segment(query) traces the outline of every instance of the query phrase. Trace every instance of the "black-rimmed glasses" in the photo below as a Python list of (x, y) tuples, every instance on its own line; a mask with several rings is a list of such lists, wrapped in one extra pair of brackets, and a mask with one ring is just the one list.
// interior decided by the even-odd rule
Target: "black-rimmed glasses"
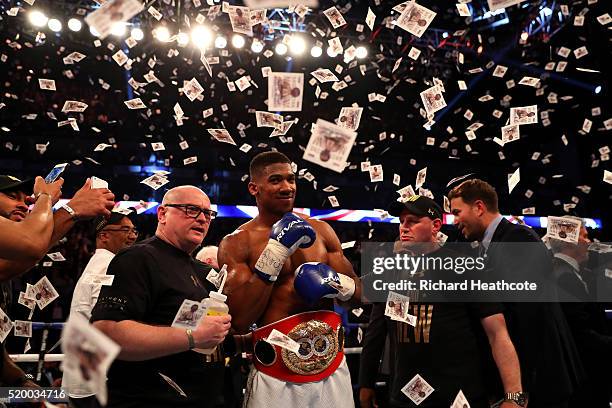
[(206, 218), (215, 219), (218, 213), (216, 211), (199, 207), (194, 205), (188, 204), (163, 204), (167, 207), (172, 207), (181, 209), (187, 216), (194, 219), (198, 217), (202, 212)]

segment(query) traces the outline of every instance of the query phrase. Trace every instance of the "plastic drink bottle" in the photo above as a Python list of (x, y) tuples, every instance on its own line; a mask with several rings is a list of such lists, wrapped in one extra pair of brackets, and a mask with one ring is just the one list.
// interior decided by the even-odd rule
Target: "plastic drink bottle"
[[(213, 291), (209, 293), (209, 297), (202, 300), (202, 304), (206, 309), (206, 316), (218, 316), (227, 315), (229, 311), (228, 305), (226, 304), (227, 296), (219, 292)], [(216, 345), (215, 347), (206, 349), (202, 349), (194, 348), (193, 350), (200, 353), (205, 354), (212, 354), (216, 349)]]

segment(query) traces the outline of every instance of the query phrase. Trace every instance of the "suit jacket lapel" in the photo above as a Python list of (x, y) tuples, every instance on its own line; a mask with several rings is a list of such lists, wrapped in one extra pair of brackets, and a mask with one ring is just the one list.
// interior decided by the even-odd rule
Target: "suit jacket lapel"
[(499, 242), (503, 241), (502, 238), (506, 231), (510, 223), (506, 218), (502, 218), (495, 231), (492, 238), (491, 243), (495, 242)]

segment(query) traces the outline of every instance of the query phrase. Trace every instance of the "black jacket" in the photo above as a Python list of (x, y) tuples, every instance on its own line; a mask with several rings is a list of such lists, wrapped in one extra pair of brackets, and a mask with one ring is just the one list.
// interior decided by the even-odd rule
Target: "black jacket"
[[(573, 338), (559, 303), (551, 302), (513, 302), (505, 304), (506, 308), (505, 317), (509, 333), (517, 351), (521, 365), (523, 388), (530, 393), (530, 407), (535, 408), (539, 405), (552, 405), (566, 403), (575, 391), (585, 380), (585, 373)], [(528, 227), (513, 224), (503, 218), (495, 232), (487, 252), (487, 267), (499, 276), (516, 276), (534, 281), (552, 291), (554, 286), (551, 255), (536, 233)], [(503, 244), (513, 242), (530, 243), (528, 252), (517, 246)]]
[(574, 338), (579, 349), (582, 360), (588, 376), (588, 383), (583, 392), (579, 393), (576, 400), (580, 405), (594, 408), (601, 407), (609, 408), (610, 388), (612, 381), (612, 375), (609, 371), (609, 367), (612, 366), (612, 336), (606, 332), (605, 315), (603, 305), (588, 300), (593, 300), (592, 294), (588, 292), (584, 284), (576, 274), (574, 268), (564, 260), (554, 257), (553, 266), (556, 278), (562, 294), (561, 300), (572, 300), (561, 303), (562, 308)]

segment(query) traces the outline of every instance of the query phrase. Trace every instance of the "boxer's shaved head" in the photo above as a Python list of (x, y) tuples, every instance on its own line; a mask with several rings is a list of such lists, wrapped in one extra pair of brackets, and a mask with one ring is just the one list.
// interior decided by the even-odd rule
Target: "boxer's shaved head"
[(292, 164), (290, 160), (287, 156), (282, 153), (274, 151), (269, 151), (257, 154), (251, 161), (249, 167), (250, 179), (253, 180), (262, 174), (266, 166), (273, 164), (282, 163)]

